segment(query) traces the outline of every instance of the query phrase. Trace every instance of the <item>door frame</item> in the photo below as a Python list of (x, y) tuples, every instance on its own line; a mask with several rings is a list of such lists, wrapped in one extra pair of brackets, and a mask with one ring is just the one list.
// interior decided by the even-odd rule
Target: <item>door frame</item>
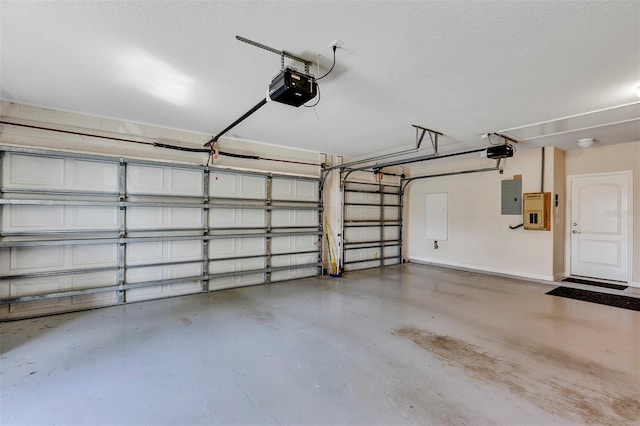
[(572, 201), (572, 186), (574, 178), (593, 177), (613, 175), (621, 175), (626, 177), (628, 185), (628, 196), (629, 204), (628, 208), (629, 222), (627, 240), (628, 238), (628, 260), (627, 285), (633, 286), (633, 282), (634, 236), (634, 224), (633, 222), (634, 216), (632, 212), (634, 204), (633, 196), (634, 192), (633, 185), (633, 170), (619, 170), (616, 171), (568, 175), (567, 178), (565, 209), (565, 276), (568, 277), (572, 276), (571, 266), (572, 242), (571, 235)]

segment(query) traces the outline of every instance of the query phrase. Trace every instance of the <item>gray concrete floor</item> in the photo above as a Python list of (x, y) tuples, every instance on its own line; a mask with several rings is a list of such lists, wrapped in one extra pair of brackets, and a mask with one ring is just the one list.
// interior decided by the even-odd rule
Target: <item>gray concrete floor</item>
[(412, 264), (351, 273), (343, 279), (317, 278), (142, 303), (1, 324), (0, 424), (107, 424), (114, 425), (137, 424), (387, 424), (640, 424), (640, 312), (626, 310), (544, 295), (552, 286)]

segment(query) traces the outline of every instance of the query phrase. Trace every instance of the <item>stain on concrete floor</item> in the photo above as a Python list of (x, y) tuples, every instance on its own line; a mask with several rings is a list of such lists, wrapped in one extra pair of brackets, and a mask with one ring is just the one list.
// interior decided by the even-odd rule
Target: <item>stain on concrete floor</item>
[[(600, 389), (595, 389), (576, 383), (569, 383), (553, 376), (546, 376), (532, 369), (483, 351), (477, 346), (450, 336), (440, 335), (416, 328), (407, 326), (393, 330), (392, 334), (408, 339), (421, 348), (426, 350), (442, 361), (455, 368), (461, 368), (470, 376), (483, 382), (501, 387), (546, 411), (573, 421), (609, 425), (624, 424), (640, 421), (640, 403), (636, 394), (603, 394)], [(580, 368), (586, 368), (586, 373), (607, 380), (611, 375), (611, 370), (589, 361), (581, 361), (576, 365)], [(562, 363), (561, 352), (551, 349), (543, 350), (538, 348), (533, 354), (538, 356), (547, 362)], [(574, 356), (566, 365), (577, 361)]]

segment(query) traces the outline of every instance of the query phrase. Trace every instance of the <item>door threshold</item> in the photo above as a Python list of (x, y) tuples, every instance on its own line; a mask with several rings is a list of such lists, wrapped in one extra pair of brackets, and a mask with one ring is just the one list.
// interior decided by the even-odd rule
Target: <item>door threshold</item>
[(625, 284), (621, 284), (623, 282), (615, 281), (602, 280), (590, 278), (585, 278), (572, 276), (564, 279), (561, 281), (574, 283), (594, 286), (618, 290), (625, 290), (629, 287)]

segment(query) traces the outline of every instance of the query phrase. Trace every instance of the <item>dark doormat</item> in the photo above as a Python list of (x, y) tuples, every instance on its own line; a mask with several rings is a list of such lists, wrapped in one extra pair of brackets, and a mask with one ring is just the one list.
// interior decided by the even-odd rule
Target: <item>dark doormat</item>
[(583, 279), (568, 277), (561, 281), (576, 283), (595, 286), (612, 289), (620, 290), (624, 290), (628, 287), (625, 285), (605, 283), (594, 281)]
[(566, 287), (558, 287), (546, 293), (546, 294), (556, 296), (605, 305), (631, 310), (640, 311), (640, 298), (636, 298), (627, 296), (602, 293), (587, 290), (577, 289)]

